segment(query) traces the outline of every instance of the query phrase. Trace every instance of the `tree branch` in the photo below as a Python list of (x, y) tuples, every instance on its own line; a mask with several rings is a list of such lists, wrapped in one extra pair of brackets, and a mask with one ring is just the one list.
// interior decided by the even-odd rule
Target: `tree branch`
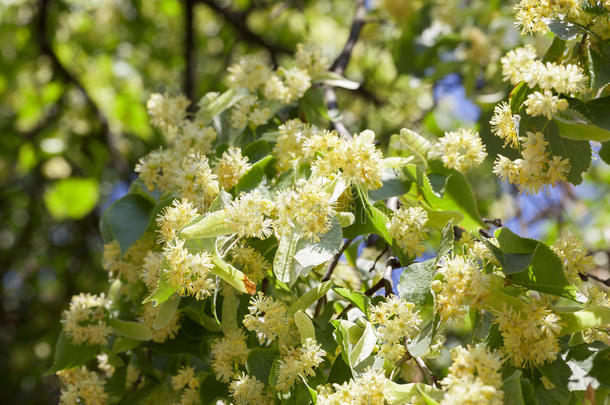
[(51, 38), (47, 32), (47, 20), (49, 9), (50, 0), (39, 0), (39, 13), (37, 21), (36, 32), (37, 38), (41, 53), (50, 59), (54, 70), (60, 75), (65, 82), (71, 84), (76, 87), (83, 96), (87, 104), (93, 111), (102, 128), (102, 142), (108, 145), (112, 161), (115, 166), (123, 176), (127, 176), (128, 165), (118, 150), (115, 136), (112, 132), (107, 118), (85, 88), (78, 78), (73, 75), (64, 65), (58, 57), (53, 48)]
[(186, 96), (191, 102), (191, 106), (193, 106), (195, 101), (194, 97), (195, 85), (194, 47), (195, 43), (194, 36), (194, 24), (193, 24), (195, 0), (185, 0), (184, 11), (185, 26), (184, 39), (184, 54), (185, 66), (183, 90)]
[(277, 66), (277, 56), (280, 54), (291, 54), (293, 51), (281, 45), (270, 42), (260, 35), (254, 32), (248, 27), (246, 22), (248, 14), (232, 10), (229, 7), (220, 5), (214, 0), (196, 0), (206, 5), (212, 10), (223, 17), (237, 32), (242, 39), (247, 42), (267, 49), (271, 55), (273, 61)]
[[(362, 28), (365, 23), (364, 18), (366, 14), (365, 0), (358, 0), (357, 3), (348, 38), (341, 52), (331, 65), (330, 71), (340, 74), (343, 74), (350, 60), (353, 49), (359, 38)], [(335, 92), (332, 86), (324, 85), (324, 95), (329, 112), (339, 112), (339, 109)], [(345, 126), (341, 120), (331, 120), (331, 126), (344, 137), (350, 139), (352, 138), (350, 131)]]

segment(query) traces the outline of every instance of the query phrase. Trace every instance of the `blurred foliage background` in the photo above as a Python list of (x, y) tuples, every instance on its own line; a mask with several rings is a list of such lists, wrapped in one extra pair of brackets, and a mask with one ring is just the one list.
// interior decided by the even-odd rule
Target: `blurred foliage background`
[[(146, 0), (0, 0), (0, 264), (1, 268), (0, 337), (1, 403), (55, 403), (59, 392), (55, 376), (45, 376), (60, 327), (58, 320), (72, 295), (81, 291), (100, 292), (106, 288), (106, 275), (100, 264), (102, 244), (97, 225), (104, 208), (127, 191), (138, 158), (164, 142), (148, 123), (145, 104), (151, 92), (185, 93), (194, 103), (208, 91), (223, 91), (226, 68), (244, 53), (264, 52), (274, 64), (293, 52), (299, 42), (317, 44), (332, 61), (344, 46), (355, 9), (353, 0)], [(381, 143), (405, 126), (436, 137), (461, 125), (478, 128), (490, 154), (485, 166), (468, 174), (484, 212), (489, 218), (500, 218), (521, 234), (552, 240), (562, 226), (569, 226), (586, 239), (602, 274), (608, 263), (610, 171), (597, 159), (581, 187), (562, 186), (543, 196), (517, 196), (515, 190), (491, 177), (491, 164), (502, 145), (490, 134), (488, 122), (495, 103), (507, 96), (510, 89), (501, 79), (499, 57), (522, 41), (512, 21), (512, 2), (496, 0), (367, 0), (366, 23), (345, 75), (363, 85), (355, 91), (336, 89), (343, 122), (351, 130), (373, 129)], [(543, 52), (548, 45), (548, 38), (539, 38), (535, 45)]]

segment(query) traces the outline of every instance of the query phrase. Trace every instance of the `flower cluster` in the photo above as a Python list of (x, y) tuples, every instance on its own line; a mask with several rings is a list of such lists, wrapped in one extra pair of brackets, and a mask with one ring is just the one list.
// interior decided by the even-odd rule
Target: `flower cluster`
[(587, 254), (587, 250), (583, 246), (582, 242), (575, 237), (569, 232), (569, 231), (565, 230), (562, 233), (560, 238), (553, 244), (552, 249), (560, 258), (562, 260), (564, 272), (570, 283), (577, 285), (581, 282), (579, 274), (587, 275), (595, 266), (593, 257)]
[(520, 138), (520, 141), (523, 147), (522, 152), (523, 159), (512, 160), (500, 154), (495, 162), (493, 170), (501, 179), (517, 185), (520, 191), (530, 194), (537, 193), (545, 187), (556, 185), (558, 182), (565, 181), (570, 170), (570, 162), (568, 158), (563, 158), (560, 156), (554, 156), (551, 158), (546, 148), (548, 144), (541, 132), (528, 132), (526, 137)]
[(215, 340), (211, 347), (212, 357), (212, 368), (220, 381), (229, 382), (234, 373), (235, 366), (244, 365), (250, 351), (247, 346), (246, 341), (246, 335), (240, 327), (229, 332), (226, 336)]
[(74, 368), (58, 371), (57, 374), (64, 386), (61, 390), (59, 403), (63, 405), (76, 405), (82, 403), (94, 405), (103, 405), (107, 403), (108, 399), (108, 395), (105, 391), (104, 386), (104, 379), (94, 372), (89, 370), (85, 366), (78, 368)]
[(422, 207), (403, 207), (394, 212), (388, 227), (389, 233), (403, 251), (409, 255), (415, 257), (420, 255), (425, 251), (425, 247), (423, 243), (425, 239), (425, 226), (428, 220), (427, 212)]
[(395, 296), (391, 296), (385, 301), (371, 308), (371, 322), (378, 325), (377, 331), (379, 335), (381, 343), (380, 355), (388, 362), (394, 362), (403, 357), (406, 352), (405, 342), (418, 334), (420, 326), (423, 321), (418, 312), (414, 304)]
[(449, 368), (449, 374), (440, 382), (446, 392), (441, 403), (442, 405), (467, 404), (478, 404), (499, 405), (503, 404), (503, 397), (501, 371), (502, 361), (498, 354), (491, 352), (483, 346), (467, 347), (457, 346), (451, 350), (452, 364)]
[(498, 326), (503, 338), (504, 345), (501, 350), (509, 357), (515, 366), (520, 367), (527, 365), (536, 366), (551, 362), (557, 358), (559, 351), (558, 336), (563, 326), (560, 317), (552, 311), (543, 299), (534, 297), (528, 302), (523, 304), (520, 308), (504, 303), (501, 307), (494, 310), (494, 321)]
[(318, 387), (317, 404), (322, 405), (362, 404), (384, 404), (388, 397), (387, 392), (391, 382), (385, 376), (382, 371), (369, 369), (356, 378), (351, 379), (343, 384), (333, 384), (332, 388), (324, 386)]
[(432, 281), (431, 287), (435, 294), (435, 304), (437, 312), (440, 314), (442, 320), (459, 320), (466, 314), (466, 305), (476, 305), (477, 301), (483, 298), (487, 291), (485, 275), (482, 274), (478, 267), (469, 257), (458, 255), (452, 255), (442, 259), (437, 272), (443, 278)]
[(106, 323), (110, 301), (106, 299), (104, 294), (96, 295), (86, 293), (82, 293), (72, 297), (69, 308), (63, 312), (61, 321), (63, 325), (63, 329), (67, 336), (76, 344), (99, 345), (105, 345), (109, 336), (112, 331), (111, 327)]
[(303, 345), (296, 348), (290, 348), (285, 354), (281, 356), (278, 362), (277, 383), (277, 389), (281, 392), (288, 392), (300, 377), (306, 378), (315, 375), (314, 368), (324, 361), (325, 352), (318, 343), (311, 339), (307, 339)]
[(459, 129), (458, 131), (452, 132), (446, 132), (444, 137), (440, 138), (434, 147), (429, 153), (429, 157), (439, 157), (447, 168), (461, 171), (465, 171), (482, 163), (487, 156), (486, 149), (481, 140), (479, 134), (475, 131), (467, 129)]
[(265, 393), (265, 384), (254, 377), (246, 375), (245, 373), (241, 373), (238, 377), (231, 382), (229, 386), (229, 390), (234, 400), (236, 405), (254, 405), (271, 403), (272, 399)]
[(179, 402), (176, 404), (183, 405), (195, 405), (200, 403), (200, 397), (199, 390), (200, 384), (199, 379), (195, 376), (193, 367), (183, 367), (178, 372), (171, 380), (172, 387), (174, 391), (181, 392)]
[(259, 292), (256, 296), (251, 299), (248, 309), (250, 313), (245, 316), (243, 322), (244, 326), (249, 330), (257, 333), (261, 342), (268, 340), (272, 341), (279, 337), (279, 340), (283, 342), (291, 340), (291, 327), (293, 324), (293, 319), (287, 315), (287, 310), (285, 306), (271, 297)]
[(185, 241), (181, 239), (176, 239), (166, 244), (163, 249), (163, 255), (169, 267), (163, 271), (170, 284), (178, 288), (178, 292), (183, 296), (193, 295), (198, 299), (203, 299), (211, 293), (214, 287), (214, 283), (208, 276), (213, 265), (209, 254), (205, 252), (190, 253), (185, 247)]

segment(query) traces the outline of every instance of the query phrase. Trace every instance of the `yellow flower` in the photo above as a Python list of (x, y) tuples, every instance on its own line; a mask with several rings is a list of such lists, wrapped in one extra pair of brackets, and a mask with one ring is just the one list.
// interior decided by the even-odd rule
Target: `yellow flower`
[(425, 225), (429, 219), (426, 212), (422, 207), (403, 207), (395, 212), (388, 227), (389, 232), (391, 236), (402, 250), (409, 255), (415, 257), (420, 255), (425, 251), (425, 247), (423, 243), (425, 239)]
[(254, 237), (264, 239), (271, 235), (272, 220), (268, 217), (272, 212), (274, 205), (272, 201), (264, 198), (258, 189), (250, 192), (240, 194), (229, 206), (225, 207), (226, 223), (235, 233), (242, 237)]
[(251, 167), (247, 157), (242, 156), (240, 148), (235, 147), (231, 147), (226, 151), (224, 152), (221, 158), (216, 165), (215, 172), (217, 176), (220, 186), (226, 190), (230, 189), (238, 183), (240, 179)]

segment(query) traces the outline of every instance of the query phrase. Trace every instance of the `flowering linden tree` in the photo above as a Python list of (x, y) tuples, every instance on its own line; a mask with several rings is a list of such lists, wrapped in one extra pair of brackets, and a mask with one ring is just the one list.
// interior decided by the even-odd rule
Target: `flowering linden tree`
[[(143, 157), (135, 168), (138, 176), (127, 195), (114, 202), (103, 215), (100, 226), (104, 241), (103, 265), (111, 280), (107, 294), (74, 296), (64, 314), (52, 369), (63, 383), (60, 402), (70, 404), (138, 403), (227, 404), (603, 404), (610, 390), (610, 297), (596, 285), (582, 283), (594, 263), (579, 240), (565, 232), (552, 246), (520, 236), (501, 226), (501, 221), (481, 219), (473, 192), (463, 173), (486, 160), (486, 149), (477, 132), (464, 127), (435, 140), (406, 128), (390, 137), (389, 145), (377, 145), (373, 130), (351, 134), (339, 120), (332, 87), (354, 88), (356, 84), (339, 75), (350, 56), (344, 52), (333, 65), (315, 47), (303, 45), (289, 61), (276, 68), (259, 53), (246, 56), (229, 68), (225, 93), (208, 93), (194, 106), (184, 97), (153, 93), (147, 104), (151, 122), (165, 135), (166, 146)], [(565, 181), (578, 185), (592, 160), (591, 141), (604, 142), (598, 155), (609, 161), (610, 1), (522, 1), (516, 7), (516, 22), (524, 34), (554, 35), (549, 49), (541, 56), (531, 44), (510, 51), (500, 60), (504, 78), (514, 86), (509, 99), (496, 105), (491, 131), (504, 141), (506, 153), (497, 158), (493, 172), (525, 193), (538, 193)], [(447, 373), (440, 376), (430, 364), (440, 356), (451, 357)], [(452, 335), (460, 327), (473, 332), (462, 346)], [(414, 261), (427, 250), (436, 252), (431, 259)], [(326, 104), (311, 95), (326, 92)], [(403, 271), (394, 286), (392, 273)]]

